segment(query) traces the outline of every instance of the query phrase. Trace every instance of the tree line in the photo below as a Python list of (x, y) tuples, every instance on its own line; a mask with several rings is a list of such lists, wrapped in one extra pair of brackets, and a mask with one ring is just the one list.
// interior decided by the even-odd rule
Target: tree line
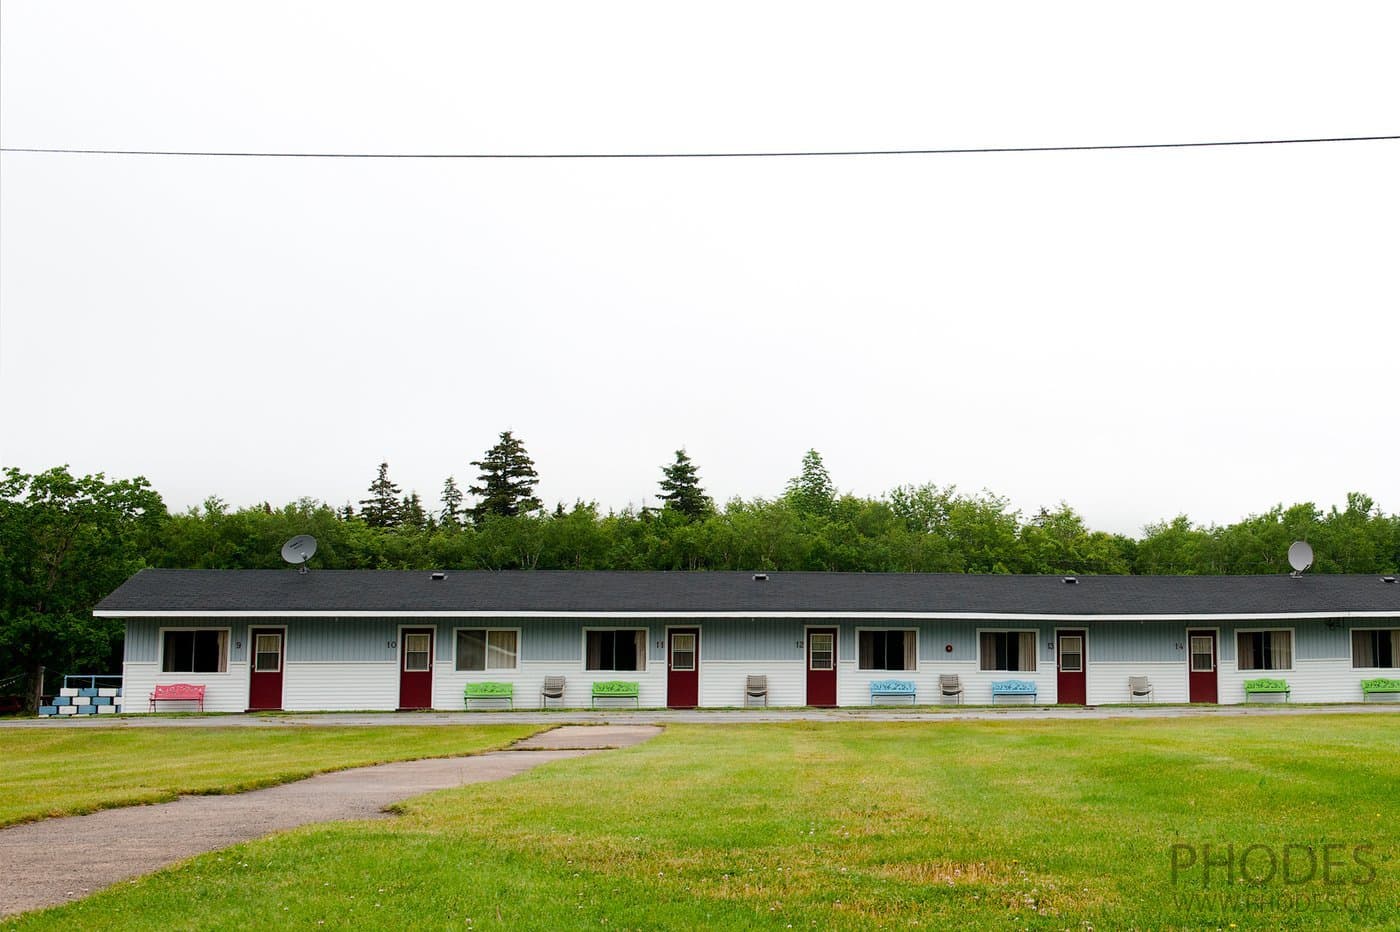
[(1400, 515), (1386, 513), (1365, 493), (1348, 493), (1345, 506), (1323, 510), (1312, 503), (1282, 504), (1227, 525), (1199, 525), (1183, 515), (1146, 526), (1139, 537), (1095, 531), (1066, 502), (1025, 515), (991, 491), (968, 492), (932, 483), (901, 485), (878, 497), (840, 494), (817, 451), (809, 450), (781, 493), (716, 503), (704, 492), (699, 469), (684, 448), (658, 470), (658, 507), (604, 510), (591, 501), (545, 507), (535, 493), (539, 476), (523, 443), (508, 431), (473, 465), (478, 477), (464, 490), (449, 476), (434, 508), (392, 482), (387, 463), (380, 464), (362, 500), (337, 507), (317, 499), (234, 508), (217, 498), (173, 515), (146, 480), (71, 475), (65, 466), (30, 475), (8, 467), (0, 480), (0, 680), (44, 666), (74, 672), (119, 670), (121, 625), (91, 618), (93, 605), (141, 567), (210, 568), (279, 568), (282, 542), (308, 532), (320, 542), (312, 568), (440, 569), (725, 570), (1092, 574), (1239, 574), (1287, 572), (1286, 551), (1291, 540), (1308, 540), (1317, 554), (1312, 572), (1394, 573), (1400, 565)]

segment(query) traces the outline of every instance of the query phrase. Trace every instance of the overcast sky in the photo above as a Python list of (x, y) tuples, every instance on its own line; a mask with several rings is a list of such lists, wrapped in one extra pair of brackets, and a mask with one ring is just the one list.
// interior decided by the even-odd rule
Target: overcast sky
[[(147, 476), (175, 509), (216, 494), (237, 505), (313, 496), (337, 504), (362, 498), (379, 462), (434, 507), (445, 476), (474, 481), (472, 461), (509, 427), (536, 458), (542, 499), (619, 507), (655, 496), (661, 466), (684, 444), (715, 498), (776, 494), (815, 446), (842, 490), (872, 496), (909, 481), (992, 488), (1028, 512), (1066, 499), (1096, 528), (1126, 532), (1184, 511), (1197, 521), (1232, 521), (1283, 500), (1334, 504), (1355, 489), (1400, 512), (1397, 340), (1400, 335), (1400, 142), (1180, 150), (801, 159), (516, 161), (228, 159), (4, 153), (0, 177), (0, 463)], [(4, 146), (334, 152), (644, 152), (1068, 145), (1397, 134), (1400, 7), (1381, 3), (557, 3), (173, 3), (6, 0), (0, 8), (0, 139)]]

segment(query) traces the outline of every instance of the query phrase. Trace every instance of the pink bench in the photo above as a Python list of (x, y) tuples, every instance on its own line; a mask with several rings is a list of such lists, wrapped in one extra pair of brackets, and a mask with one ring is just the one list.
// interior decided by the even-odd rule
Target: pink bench
[(202, 685), (179, 683), (171, 684), (156, 685), (149, 698), (150, 704), (150, 711), (154, 712), (156, 701), (197, 701), (202, 712), (206, 687)]

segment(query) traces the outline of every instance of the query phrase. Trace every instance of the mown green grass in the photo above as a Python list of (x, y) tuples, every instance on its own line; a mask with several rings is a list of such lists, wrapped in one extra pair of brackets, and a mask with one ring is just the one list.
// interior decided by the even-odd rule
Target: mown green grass
[(0, 730), (0, 825), (129, 805), (168, 801), (184, 794), (232, 793), (288, 782), (322, 772), (384, 762), (473, 753), (502, 746), (542, 729), (540, 725), (349, 727), (302, 726), (145, 728), (141, 727), (22, 729)]
[[(124, 927), (129, 928), (844, 928), (1151, 929), (1400, 928), (1400, 716), (1320, 716), (1146, 720), (672, 725), (663, 736), (635, 748), (550, 764), (513, 779), (436, 793), (410, 802), (399, 820), (317, 826), (214, 853), (74, 904), (22, 918), (20, 928)], [(1368, 884), (1348, 854), (1339, 884), (1223, 883), (1203, 886), (1199, 870), (1171, 879), (1171, 845), (1268, 845), (1370, 845), (1376, 875)], [(1204, 892), (1224, 900), (1186, 901)]]

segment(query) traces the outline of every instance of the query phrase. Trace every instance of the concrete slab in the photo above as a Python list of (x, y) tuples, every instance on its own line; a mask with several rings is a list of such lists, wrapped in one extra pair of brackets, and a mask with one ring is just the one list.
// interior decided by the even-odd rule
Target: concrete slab
[(568, 725), (535, 734), (512, 745), (512, 749), (528, 750), (601, 749), (631, 747), (660, 734), (663, 729), (655, 725), (617, 725), (602, 724), (585, 726)]

